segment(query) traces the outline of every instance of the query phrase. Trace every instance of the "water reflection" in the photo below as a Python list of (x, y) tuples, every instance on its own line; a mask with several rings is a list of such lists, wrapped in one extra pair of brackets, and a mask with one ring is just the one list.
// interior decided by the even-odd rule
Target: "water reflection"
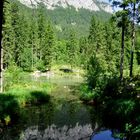
[(85, 139), (89, 140), (93, 130), (92, 131), (92, 127), (91, 124), (87, 124), (83, 126), (78, 124), (78, 122), (75, 127), (73, 127), (65, 125), (62, 127), (57, 127), (57, 126), (53, 124), (44, 130), (42, 131), (39, 130), (38, 126), (34, 126), (27, 128), (24, 132), (20, 134), (20, 139), (25, 140), (33, 140), (31, 139), (46, 140), (50, 139), (53, 140), (81, 140), (79, 139), (87, 140)]
[(96, 121), (96, 116), (94, 110), (90, 107), (85, 106), (79, 103), (73, 102), (66, 102), (62, 101), (64, 102), (58, 104), (56, 103), (51, 103), (43, 106), (26, 108), (21, 111), (21, 116), (17, 123), (10, 127), (4, 129), (2, 134), (1, 132), (0, 140), (81, 140), (90, 140), (90, 138), (94, 130), (94, 129), (98, 127), (98, 123)]
[(69, 86), (74, 85), (72, 86), (78, 85), (79, 85), (79, 84), (84, 82), (84, 78), (80, 77), (76, 77), (75, 75), (71, 76), (67, 75), (64, 76), (62, 75), (53, 77), (48, 77), (42, 76), (37, 78), (32, 76), (32, 77), (29, 79), (33, 81), (44, 82), (48, 82), (53, 84), (57, 84), (59, 86), (63, 86), (61, 85), (65, 86)]
[(116, 139), (112, 136), (112, 132), (109, 130), (104, 130), (106, 131), (102, 131), (96, 134), (91, 137), (91, 140), (119, 140), (117, 137)]
[[(24, 108), (20, 110), (20, 116), (18, 120), (15, 117), (15, 122), (9, 127), (4, 128), (4, 130), (0, 131), (0, 140), (115, 140), (112, 136), (112, 135), (111, 131), (102, 131), (103, 126), (101, 122), (101, 116), (105, 116), (106, 115), (99, 110), (99, 112), (92, 107), (87, 106), (80, 103), (75, 100), (66, 100), (66, 98), (60, 98), (58, 101), (54, 100), (51, 102), (45, 105), (28, 107), (29, 108)], [(56, 80), (57, 79), (49, 79), (48, 81), (51, 83), (57, 83), (59, 87), (56, 95), (57, 97), (61, 95), (63, 93), (64, 95), (69, 94), (74, 95), (76, 91), (75, 87), (82, 81), (78, 79), (78, 80), (71, 78), (64, 77), (64, 78)], [(46, 81), (46, 79), (40, 79), (41, 82)], [(71, 86), (75, 86), (73, 87), (71, 89)], [(101, 133), (96, 133), (99, 132)]]

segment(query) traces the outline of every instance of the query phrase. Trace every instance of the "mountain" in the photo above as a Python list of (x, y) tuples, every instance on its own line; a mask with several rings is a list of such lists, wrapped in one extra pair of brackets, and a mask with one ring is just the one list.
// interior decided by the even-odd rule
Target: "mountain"
[(102, 10), (109, 13), (112, 13), (112, 7), (107, 3), (96, 0), (85, 0), (87, 1), (83, 0), (19, 0), (22, 4), (26, 4), (25, 5), (30, 7), (37, 6), (37, 4), (41, 2), (45, 5), (47, 9), (53, 10), (59, 7), (66, 8), (68, 8), (70, 6), (74, 7), (76, 10), (77, 12), (80, 9), (86, 9), (92, 11), (98, 11)]
[[(103, 21), (103, 22), (108, 20), (111, 16), (112, 10), (111, 6), (107, 3), (95, 0), (18, 0), (18, 2), (23, 5), (23, 7), (30, 9), (36, 9), (40, 2), (41, 3), (44, 5), (47, 19), (49, 18), (52, 22), (56, 30), (55, 30), (58, 37), (63, 38), (64, 38), (68, 35), (65, 34), (69, 33), (69, 30), (74, 30), (77, 34), (78, 37), (85, 36), (87, 36), (88, 35), (91, 18), (93, 15), (99, 20)], [(36, 14), (38, 13), (36, 12), (35, 12)]]

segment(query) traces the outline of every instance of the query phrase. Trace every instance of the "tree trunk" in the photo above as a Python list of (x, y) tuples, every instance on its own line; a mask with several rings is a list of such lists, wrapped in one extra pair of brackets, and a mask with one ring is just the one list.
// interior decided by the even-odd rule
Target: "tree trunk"
[(133, 5), (133, 15), (132, 28), (132, 43), (130, 53), (130, 78), (132, 78), (133, 74), (133, 59), (135, 44), (135, 13), (136, 9), (135, 6), (135, 2)]
[[(120, 66), (120, 80), (123, 81), (123, 76), (124, 62), (124, 43), (125, 29), (125, 22), (124, 24), (125, 20), (124, 15), (122, 18), (122, 33), (121, 46), (121, 53)], [(122, 10), (125, 10), (125, 6), (124, 9)]]
[(2, 72), (3, 68), (3, 54), (2, 41), (2, 31), (3, 17), (3, 10), (4, 4), (4, 0), (1, 0), (0, 3), (0, 93), (4, 92), (3, 91), (3, 76)]

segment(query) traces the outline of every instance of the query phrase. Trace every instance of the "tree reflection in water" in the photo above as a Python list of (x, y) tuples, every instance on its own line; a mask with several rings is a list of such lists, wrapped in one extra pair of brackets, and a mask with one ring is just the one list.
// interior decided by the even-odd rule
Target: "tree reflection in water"
[(82, 126), (77, 123), (75, 127), (64, 125), (64, 126), (60, 128), (53, 124), (47, 128), (43, 131), (40, 131), (38, 127), (39, 126), (34, 126), (27, 128), (22, 134), (21, 132), (20, 139), (23, 140), (81, 140), (79, 139), (85, 140), (89, 140), (93, 131), (92, 128), (91, 124), (87, 124)]
[(90, 140), (90, 138), (95, 128), (98, 127), (98, 124), (96, 116), (95, 111), (92, 107), (89, 107), (77, 102), (73, 102), (61, 101), (63, 102), (56, 103), (52, 103), (40, 106), (38, 106), (27, 108), (21, 110), (21, 116), (19, 120), (17, 120), (17, 123), (12, 125), (11, 127), (7, 127), (0, 136), (0, 140)]

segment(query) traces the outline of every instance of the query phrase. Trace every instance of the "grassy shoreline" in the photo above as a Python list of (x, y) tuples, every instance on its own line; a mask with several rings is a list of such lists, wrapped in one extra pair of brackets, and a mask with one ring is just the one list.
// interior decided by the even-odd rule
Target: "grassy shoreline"
[(35, 88), (28, 87), (28, 88), (20, 85), (19, 87), (14, 87), (9, 90), (8, 91), (1, 94), (0, 95), (0, 126), (7, 125), (16, 118), (20, 115), (20, 110), (24, 107), (35, 105), (37, 105), (47, 103), (50, 101), (50, 95), (48, 94), (49, 90), (50, 89), (39, 87), (41, 88), (35, 87), (37, 88), (33, 87)]
[[(63, 91), (59, 91), (59, 95), (56, 91), (61, 89), (55, 89), (58, 87), (53, 83), (51, 83), (49, 78), (49, 81), (45, 80), (42, 76), (36, 77), (30, 72), (24, 72), (16, 67), (15, 67), (14, 71), (9, 69), (10, 70), (5, 71), (4, 78), (5, 82), (4, 89), (4, 93), (0, 94), (0, 126), (3, 125), (7, 125), (18, 116), (20, 115), (20, 110), (25, 107), (30, 106), (47, 103), (51, 101), (55, 101), (56, 99), (73, 100), (77, 99), (76, 95), (68, 95), (64, 93), (60, 93)], [(63, 72), (63, 67), (61, 72), (61, 69), (60, 65), (59, 67), (54, 67), (51, 72), (54, 72), (54, 77), (58, 77), (58, 80), (54, 81), (56, 82), (60, 82), (58, 81), (62, 79), (60, 77), (70, 76), (71, 77), (76, 77), (77, 79), (77, 75), (82, 78), (83, 72), (83, 71), (75, 69), (71, 72)], [(69, 88), (65, 88), (63, 85), (62, 88), (64, 87), (66, 93), (67, 91), (66, 90), (70, 90)], [(66, 66), (66, 70), (70, 70)], [(44, 72), (40, 72), (41, 75)], [(64, 69), (65, 71), (65, 66)]]

